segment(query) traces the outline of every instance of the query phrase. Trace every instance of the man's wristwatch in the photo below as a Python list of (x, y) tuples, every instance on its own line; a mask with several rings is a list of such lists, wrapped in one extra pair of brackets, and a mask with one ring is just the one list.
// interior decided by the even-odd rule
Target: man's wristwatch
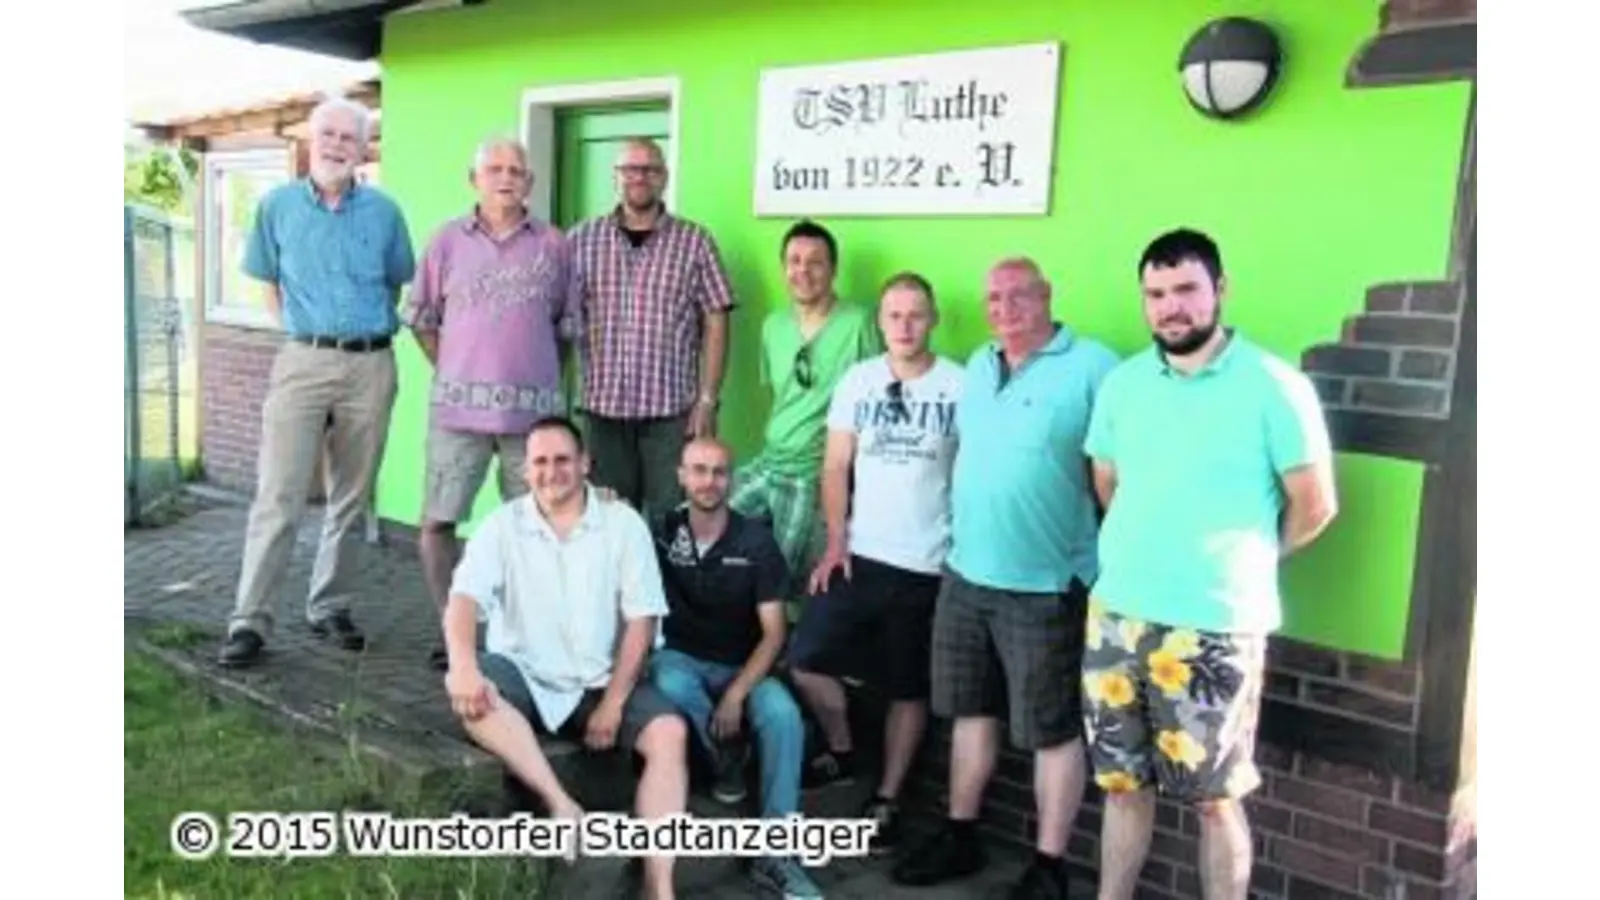
[(710, 395), (702, 394), (697, 397), (696, 404), (708, 407), (715, 409), (718, 405), (716, 397)]

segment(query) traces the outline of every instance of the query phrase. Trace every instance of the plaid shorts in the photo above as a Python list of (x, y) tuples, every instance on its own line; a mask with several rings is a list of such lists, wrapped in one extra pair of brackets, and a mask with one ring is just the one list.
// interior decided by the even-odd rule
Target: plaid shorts
[(1256, 635), (1230, 635), (1172, 627), (1119, 616), (1092, 600), (1087, 619), (1083, 679), (1088, 750), (1098, 786), (1109, 793), (1127, 792), (1158, 784), (1164, 795), (1188, 802), (1242, 797), (1258, 787), (1261, 779), (1252, 759), (1264, 669), (1266, 638)]
[(742, 515), (767, 522), (790, 570), (795, 586), (809, 576), (822, 536), (819, 512), (819, 482), (816, 477), (793, 477), (774, 472), (758, 458), (740, 467), (733, 473), (728, 505)]
[(931, 658), (932, 682), (931, 710), (938, 716), (949, 718), (1009, 716), (1011, 743), (1023, 750), (1047, 749), (1072, 740), (1082, 735), (1079, 674), (1088, 589), (1076, 577), (1064, 593), (1031, 593), (1000, 590), (973, 584), (947, 567), (935, 609)]

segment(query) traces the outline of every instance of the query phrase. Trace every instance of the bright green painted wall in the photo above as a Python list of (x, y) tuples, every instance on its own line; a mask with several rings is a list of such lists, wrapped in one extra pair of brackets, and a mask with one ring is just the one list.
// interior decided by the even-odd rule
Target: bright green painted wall
[[(873, 57), (1060, 38), (1064, 46), (1053, 212), (1047, 219), (827, 220), (842, 242), (842, 292), (865, 298), (893, 268), (916, 267), (932, 279), (945, 307), (937, 348), (963, 358), (985, 337), (978, 298), (984, 267), (1002, 254), (1034, 254), (1056, 284), (1058, 315), (1127, 354), (1145, 345), (1133, 266), (1148, 238), (1177, 223), (1203, 227), (1219, 240), (1234, 283), (1226, 318), (1288, 358), (1338, 335), (1342, 319), (1359, 311), (1368, 283), (1442, 275), (1468, 97), (1462, 84), (1353, 92), (1342, 85), (1346, 62), (1376, 27), (1379, 0), (1285, 3), (1268, 0), (1007, 0), (1005, 11), (955, 0), (767, 0), (714, 0), (689, 4), (604, 0), (573, 4), (528, 0), (496, 0), (482, 7), (397, 17), (386, 27), (384, 66), (384, 183), (400, 198), (420, 241), (470, 201), (463, 176), (474, 144), (486, 134), (518, 127), (520, 92), (533, 85), (671, 75), (682, 78), (678, 211), (715, 230), (744, 306), (736, 316), (724, 429), (741, 453), (750, 453), (766, 406), (755, 385), (755, 341), (760, 314), (783, 298), (775, 246), (788, 221), (753, 220), (751, 166), (758, 73), (761, 66)], [(1288, 634), (1342, 648), (1397, 657), (1403, 645), (1422, 472), (1415, 464), (1342, 457), (1345, 513), (1322, 544), (1289, 564)], [(1175, 70), (1187, 36), (1212, 17), (1255, 14), (1276, 25), (1286, 48), (1287, 70), (1269, 106), (1245, 123), (1210, 123), (1188, 109)], [(419, 509), (427, 370), (412, 346), (402, 349), (402, 388), (379, 488), (380, 513), (413, 523)]]

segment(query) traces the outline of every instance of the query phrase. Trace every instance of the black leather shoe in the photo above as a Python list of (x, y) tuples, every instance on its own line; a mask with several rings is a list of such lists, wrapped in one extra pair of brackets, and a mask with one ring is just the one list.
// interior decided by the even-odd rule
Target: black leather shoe
[(897, 849), (902, 835), (901, 816), (897, 802), (876, 796), (869, 798), (860, 811), (858, 818), (876, 821), (878, 828), (869, 848), (871, 855), (878, 856), (890, 854)]
[(892, 881), (902, 885), (924, 887), (937, 885), (971, 876), (985, 868), (987, 862), (982, 843), (975, 835), (963, 836), (947, 825), (925, 842), (917, 847), (898, 863), (891, 872)]
[(340, 612), (312, 623), (311, 631), (320, 638), (337, 640), (344, 650), (359, 651), (365, 648), (365, 639), (363, 634), (353, 623), (347, 612)]
[(1070, 880), (1065, 866), (1058, 861), (1047, 863), (1043, 860), (1037, 858), (1025, 871), (1017, 883), (1012, 886), (1007, 894), (1007, 900), (1068, 900), (1070, 889)]
[(220, 665), (231, 667), (247, 666), (259, 661), (264, 644), (264, 640), (258, 632), (248, 628), (242, 628), (230, 634), (219, 654), (218, 661)]

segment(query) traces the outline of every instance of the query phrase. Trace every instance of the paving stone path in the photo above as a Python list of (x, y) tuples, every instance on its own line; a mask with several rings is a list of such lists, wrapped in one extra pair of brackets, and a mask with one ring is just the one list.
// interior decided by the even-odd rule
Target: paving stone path
[[(426, 661), (437, 632), (437, 617), (410, 549), (360, 542), (357, 551), (360, 593), (352, 614), (369, 639), (366, 651), (354, 655), (315, 638), (305, 624), (303, 606), (320, 523), (318, 507), (309, 511), (295, 546), (288, 576), (276, 607), (277, 624), (264, 662), (245, 671), (224, 669), (215, 663), (236, 585), (246, 516), (244, 504), (235, 498), (198, 494), (187, 497), (164, 525), (125, 531), (125, 631), (138, 646), (208, 682), (216, 690), (249, 699), (295, 721), (358, 740), (365, 750), (389, 760), (411, 775), (452, 779), (463, 785), (498, 785), (504, 772), (493, 759), (469, 743), (450, 712), (439, 675)], [(887, 863), (880, 860), (841, 860), (815, 872), (828, 897), (937, 900), (989, 896), (1020, 872), (1021, 858), (996, 850), (989, 870), (966, 882), (937, 889), (899, 889), (887, 879)], [(732, 898), (759, 896), (731, 860), (687, 859), (679, 863), (679, 893), (686, 897)], [(580, 898), (617, 896), (624, 866), (616, 860), (583, 861), (560, 877), (556, 896)], [(850, 816), (860, 792), (829, 792), (806, 798), (807, 815)], [(574, 746), (553, 740), (545, 745), (559, 771), (568, 772), (582, 759)], [(726, 809), (697, 796), (690, 805), (697, 815), (730, 815)], [(614, 802), (592, 803), (580, 785), (579, 797), (594, 808), (618, 808)]]

